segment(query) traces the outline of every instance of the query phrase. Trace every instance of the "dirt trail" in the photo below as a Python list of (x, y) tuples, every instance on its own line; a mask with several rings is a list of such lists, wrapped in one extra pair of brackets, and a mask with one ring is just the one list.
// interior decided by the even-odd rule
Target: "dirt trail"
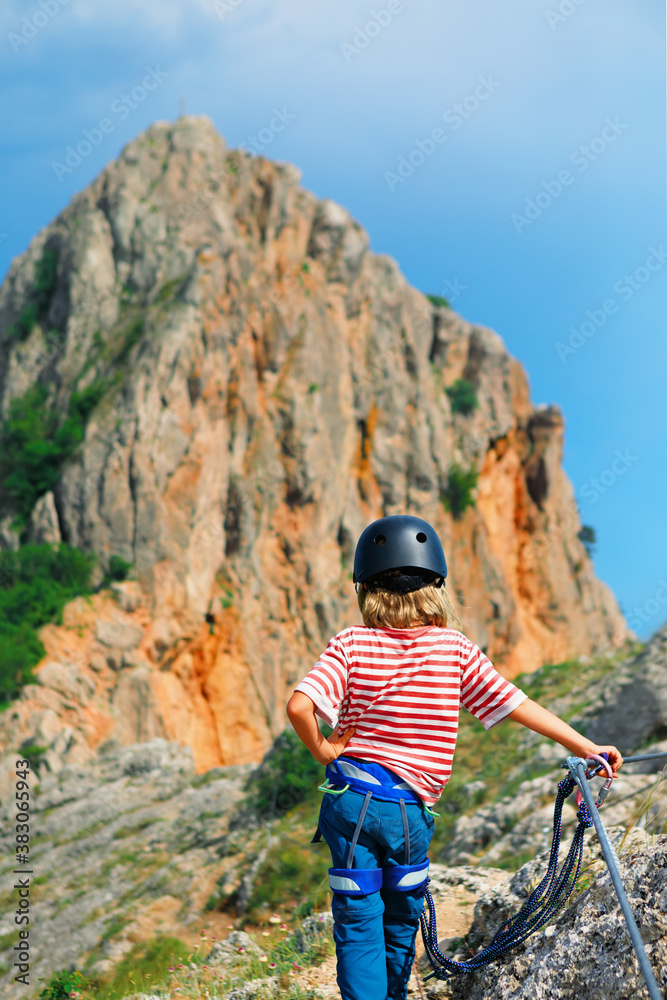
[[(482, 892), (508, 877), (508, 872), (492, 869), (461, 868), (449, 870), (433, 865), (431, 874), (435, 876), (430, 886), (435, 904), (438, 935), (439, 940), (464, 937), (468, 932), (472, 923), (475, 902)], [(326, 1000), (337, 1000), (340, 996), (336, 980), (336, 957), (332, 956), (319, 965), (303, 971), (295, 980), (305, 989), (314, 989)], [(424, 977), (431, 970), (428, 965), (425, 970), (421, 965), (424, 950), (420, 932), (418, 932), (416, 946), (416, 960), (408, 987), (408, 997), (428, 997), (437, 981), (433, 979), (424, 984)], [(437, 985), (438, 996), (446, 996), (446, 988), (443, 983)]]

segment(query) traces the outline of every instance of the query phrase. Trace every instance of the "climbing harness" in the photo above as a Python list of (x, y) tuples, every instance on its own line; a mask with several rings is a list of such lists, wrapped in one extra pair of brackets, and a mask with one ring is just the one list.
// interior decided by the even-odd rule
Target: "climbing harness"
[[(340, 756), (326, 768), (326, 780), (318, 789), (331, 795), (341, 795), (350, 790), (363, 794), (364, 798), (346, 859), (346, 868), (329, 868), (330, 888), (335, 894), (352, 897), (365, 895), (379, 890), (383, 887), (403, 892), (413, 891), (426, 884), (428, 878), (429, 860), (411, 866), (410, 837), (406, 801), (418, 804), (421, 808), (428, 809), (407, 782), (401, 780), (379, 764)], [(354, 854), (371, 797), (384, 801), (399, 802), (402, 820), (405, 848), (404, 865), (388, 865), (382, 868), (354, 868)], [(320, 842), (321, 836), (319, 825), (311, 843)]]
[[(552, 844), (546, 874), (521, 909), (501, 926), (488, 946), (466, 961), (458, 962), (442, 954), (438, 947), (435, 908), (428, 884), (424, 895), (429, 914), (422, 913), (420, 919), (422, 935), (427, 956), (434, 971), (424, 978), (450, 979), (451, 975), (475, 971), (506, 953), (548, 922), (565, 903), (573, 891), (580, 871), (585, 830), (594, 825), (630, 935), (651, 1000), (662, 1000), (662, 995), (652, 970), (620, 876), (618, 857), (600, 818), (599, 811), (611, 785), (612, 772), (605, 755), (591, 755), (585, 759), (570, 756), (560, 765), (571, 773), (559, 783), (554, 812)], [(577, 786), (578, 822), (568, 853), (558, 871), (558, 864), (563, 804)], [(603, 768), (606, 772), (606, 780), (595, 802), (587, 781)], [(624, 763), (667, 757), (667, 753), (639, 755), (625, 758)]]

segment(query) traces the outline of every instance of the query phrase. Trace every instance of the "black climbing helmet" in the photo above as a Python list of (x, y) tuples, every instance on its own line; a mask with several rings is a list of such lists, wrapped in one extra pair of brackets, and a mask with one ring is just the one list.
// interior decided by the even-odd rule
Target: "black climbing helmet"
[(420, 518), (408, 515), (394, 515), (374, 521), (361, 534), (355, 552), (353, 583), (372, 583), (377, 576), (392, 570), (402, 570), (401, 575), (388, 577), (382, 580), (382, 588), (408, 593), (431, 583), (441, 586), (447, 575), (447, 568), (444, 552), (439, 538), (432, 526)]

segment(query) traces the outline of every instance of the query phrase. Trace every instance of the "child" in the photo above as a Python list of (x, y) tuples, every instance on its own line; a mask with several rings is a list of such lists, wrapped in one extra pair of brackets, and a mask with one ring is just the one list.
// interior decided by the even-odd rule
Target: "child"
[[(449, 779), (456, 741), (460, 705), (468, 709), (488, 729), (507, 717), (559, 743), (578, 757), (607, 752), (614, 773), (622, 766), (622, 756), (614, 746), (596, 746), (499, 675), (482, 651), (461, 633), (460, 624), (443, 584), (448, 571), (442, 546), (434, 528), (417, 517), (399, 515), (376, 520), (363, 531), (356, 548), (353, 578), (364, 625), (349, 627), (336, 635), (287, 703), (287, 714), (297, 734), (316, 759), (327, 767), (327, 790), (320, 811), (319, 827), (333, 855), (330, 876), (338, 982), (343, 1000), (405, 1000), (415, 949), (415, 941), (428, 873), (427, 851), (433, 831), (433, 806)], [(320, 732), (316, 715), (335, 728), (327, 740)]]

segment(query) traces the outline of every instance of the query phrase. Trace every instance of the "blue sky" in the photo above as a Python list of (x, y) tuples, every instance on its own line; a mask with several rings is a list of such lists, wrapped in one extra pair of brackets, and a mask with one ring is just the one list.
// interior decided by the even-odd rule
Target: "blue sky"
[[(492, 0), (378, 0), (377, 4), (345, 0), (146, 0), (4, 0), (0, 14), (1, 146), (0, 271), (130, 139), (156, 119), (173, 120), (181, 112), (210, 115), (231, 148), (263, 132), (262, 155), (299, 165), (306, 188), (344, 204), (369, 232), (373, 251), (390, 253), (416, 288), (448, 296), (461, 315), (496, 329), (529, 373), (534, 401), (559, 403), (567, 419), (565, 465), (580, 504), (583, 521), (597, 530), (596, 570), (613, 587), (632, 626), (645, 638), (667, 619), (667, 536), (663, 525), (667, 479), (664, 391), (667, 354), (664, 307), (667, 280), (665, 88), (665, 8), (655, 0), (518, 0), (504, 5)], [(52, 165), (106, 116), (113, 127), (78, 166), (58, 179)], [(142, 100), (123, 101), (151, 69), (157, 82)], [(266, 132), (277, 108), (289, 120), (282, 132)]]

